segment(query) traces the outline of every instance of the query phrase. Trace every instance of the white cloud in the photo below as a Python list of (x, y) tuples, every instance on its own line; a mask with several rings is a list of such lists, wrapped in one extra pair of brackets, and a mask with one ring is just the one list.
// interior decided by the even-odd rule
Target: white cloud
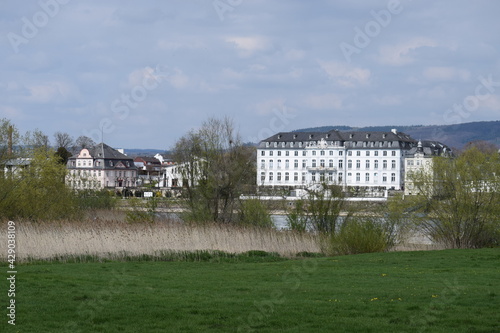
[(266, 115), (271, 114), (276, 110), (280, 110), (286, 107), (285, 103), (285, 99), (281, 98), (275, 98), (273, 99), (266, 100), (264, 101), (256, 104), (253, 109), (257, 114), (262, 115)]
[(310, 95), (305, 98), (304, 102), (305, 106), (310, 108), (323, 110), (340, 109), (342, 108), (342, 99), (339, 95), (333, 94), (324, 94), (320, 95)]
[(419, 89), (417, 96), (425, 100), (429, 99), (434, 100), (444, 100), (448, 99), (451, 93), (452, 92), (448, 90), (441, 86), (436, 86), (432, 87)]
[(5, 118), (15, 120), (19, 120), (21, 117), (22, 119), (23, 114), (21, 111), (13, 107), (2, 105), (0, 105), (0, 118)]
[(427, 67), (423, 73), (424, 78), (434, 81), (449, 81), (456, 80), (467, 81), (470, 77), (470, 72), (466, 70), (459, 69), (454, 67)]
[[(500, 117), (500, 96), (498, 95), (490, 95), (482, 102), (480, 102), (483, 107), (485, 108), (496, 112), (497, 120), (499, 115)], [(475, 96), (470, 96), (471, 98), (475, 98)]]
[(240, 56), (247, 57), (252, 55), (257, 52), (262, 51), (269, 49), (272, 45), (268, 38), (260, 36), (244, 37), (226, 37), (225, 41), (234, 45), (239, 51)]
[[(175, 68), (171, 70), (167, 68), (160, 68), (154, 69), (150, 67), (146, 67), (141, 69), (136, 70), (130, 73), (128, 77), (127, 87), (124, 89), (130, 89), (136, 86), (144, 85), (144, 79), (149, 78), (155, 77), (160, 83), (163, 79), (170, 83), (174, 88), (181, 89), (187, 87), (191, 79), (179, 69)], [(160, 72), (164, 70), (165, 72)]]
[(433, 47), (437, 46), (437, 43), (431, 39), (425, 38), (415, 38), (408, 41), (401, 43), (393, 45), (387, 45), (380, 47), (379, 51), (378, 60), (382, 64), (394, 66), (400, 66), (409, 64), (414, 62), (415, 60), (412, 53), (416, 50), (423, 47)]
[(305, 52), (303, 50), (297, 49), (290, 49), (285, 53), (285, 57), (287, 60), (294, 61), (302, 60), (305, 56)]
[(393, 95), (385, 95), (385, 96), (378, 97), (380, 96), (375, 96), (374, 99), (375, 103), (382, 106), (393, 106), (402, 104), (402, 100), (401, 96)]
[(35, 84), (27, 85), (26, 88), (29, 92), (29, 96), (27, 98), (28, 101), (34, 103), (58, 103), (70, 100), (79, 98), (80, 94), (77, 88), (71, 84), (66, 82), (56, 81), (49, 81), (42, 84)]
[(351, 66), (344, 63), (334, 61), (326, 62), (322, 61), (318, 61), (321, 67), (328, 75), (328, 76), (338, 84), (345, 87), (352, 87), (360, 85), (367, 85), (370, 80), (371, 74), (370, 70)]
[(188, 86), (190, 80), (188, 76), (184, 74), (182, 70), (176, 69), (174, 69), (173, 73), (165, 78), (174, 88), (180, 89), (184, 88)]

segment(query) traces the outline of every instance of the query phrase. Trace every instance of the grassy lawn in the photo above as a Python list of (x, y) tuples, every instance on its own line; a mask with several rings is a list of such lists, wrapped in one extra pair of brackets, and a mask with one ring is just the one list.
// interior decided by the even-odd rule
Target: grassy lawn
[(151, 262), (145, 261), (90, 263), (65, 263), (18, 265), (15, 328), (7, 324), (6, 312), (7, 300), (2, 296), (3, 319), (1, 332), (500, 332), (500, 249), (386, 253), (294, 260), (243, 262)]

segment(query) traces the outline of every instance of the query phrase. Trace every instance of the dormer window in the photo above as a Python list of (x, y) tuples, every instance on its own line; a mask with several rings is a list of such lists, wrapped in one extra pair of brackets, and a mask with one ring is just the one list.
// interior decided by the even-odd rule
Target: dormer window
[(109, 164), (111, 166), (115, 165), (114, 164), (113, 161), (110, 161)]
[(278, 136), (278, 139), (281, 139), (282, 135), (280, 133)]
[(309, 136), (309, 139), (312, 139), (313, 137), (313, 135), (311, 133)]
[(293, 136), (293, 139), (296, 139), (297, 137), (297, 135), (295, 133)]
[(351, 133), (349, 136), (350, 139), (352, 139), (354, 135)]

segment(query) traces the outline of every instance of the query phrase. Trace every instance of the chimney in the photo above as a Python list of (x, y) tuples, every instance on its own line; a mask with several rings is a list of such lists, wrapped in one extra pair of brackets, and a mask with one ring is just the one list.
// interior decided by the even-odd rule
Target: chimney
[(7, 155), (10, 157), (12, 155), (13, 151), (13, 128), (11, 124), (8, 129), (8, 148)]

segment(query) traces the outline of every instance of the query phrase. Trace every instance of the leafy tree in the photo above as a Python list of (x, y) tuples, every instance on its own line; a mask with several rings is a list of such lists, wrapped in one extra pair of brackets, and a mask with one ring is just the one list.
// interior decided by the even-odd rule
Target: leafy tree
[(417, 226), (435, 241), (440, 242), (451, 248), (474, 248), (497, 244), (500, 239), (500, 155), (496, 152), (484, 152), (473, 146), (466, 150), (455, 159), (437, 157), (433, 159), (433, 172), (417, 172), (411, 176), (420, 193), (411, 199), (412, 215)]
[[(20, 153), (19, 144), (20, 144), (21, 136), (15, 126), (8, 119), (2, 118), (0, 121), (0, 207), (4, 206), (7, 199), (11, 193), (17, 186), (17, 182), (6, 174), (4, 172), (7, 162), (18, 157)], [(14, 149), (9, 152), (9, 137), (13, 138), (11, 143)]]
[(64, 181), (66, 173), (66, 167), (58, 162), (58, 158), (51, 149), (38, 148), (34, 150), (29, 166), (21, 170), (8, 179), (14, 184), (12, 190), (0, 204), (0, 211), (3, 216), (10, 218), (26, 218), (34, 220), (42, 220), (57, 219), (72, 216), (75, 212), (75, 203), (73, 194), (69, 188), (65, 185)]
[[(16, 153), (15, 149), (18, 148), (21, 138), (19, 132), (15, 126), (11, 122), (11, 121), (3, 117), (0, 121), (0, 165), (8, 159), (15, 157)], [(9, 133), (12, 132), (12, 144), (14, 149), (13, 156), (11, 153), (10, 157), (8, 151), (9, 139)]]
[(244, 146), (230, 119), (226, 118), (222, 119), (211, 118), (204, 122), (198, 131), (192, 131), (178, 141), (173, 150), (174, 158), (183, 177), (187, 192), (188, 214), (185, 219), (196, 221), (211, 221), (225, 223), (235, 222), (234, 213), (238, 208), (239, 200), (244, 184), (251, 184), (254, 178), (255, 152), (253, 148)]
[(59, 162), (64, 165), (66, 165), (69, 159), (72, 155), (67, 149), (63, 147), (59, 147), (55, 153), (59, 158)]

